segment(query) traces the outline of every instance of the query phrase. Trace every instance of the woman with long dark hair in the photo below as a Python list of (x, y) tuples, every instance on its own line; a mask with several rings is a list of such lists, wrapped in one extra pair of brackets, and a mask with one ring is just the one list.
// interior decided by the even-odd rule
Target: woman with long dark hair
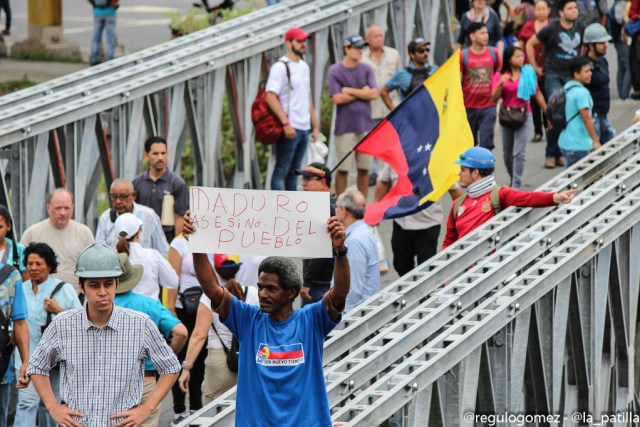
[(499, 118), (503, 144), (503, 156), (506, 168), (511, 178), (511, 187), (517, 189), (521, 188), (525, 162), (526, 145), (533, 133), (533, 123), (531, 113), (530, 98), (534, 97), (544, 112), (546, 112), (546, 103), (537, 84), (537, 78), (532, 67), (528, 65), (524, 68), (524, 52), (522, 48), (511, 46), (505, 50), (502, 72), (495, 74), (492, 84), (492, 97), (495, 102), (501, 99)]

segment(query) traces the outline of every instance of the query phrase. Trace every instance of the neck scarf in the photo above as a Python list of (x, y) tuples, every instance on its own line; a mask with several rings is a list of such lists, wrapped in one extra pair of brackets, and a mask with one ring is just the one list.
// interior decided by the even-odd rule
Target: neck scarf
[(479, 180), (470, 185), (467, 189), (467, 192), (470, 197), (475, 198), (479, 197), (491, 191), (496, 185), (495, 178), (492, 174)]

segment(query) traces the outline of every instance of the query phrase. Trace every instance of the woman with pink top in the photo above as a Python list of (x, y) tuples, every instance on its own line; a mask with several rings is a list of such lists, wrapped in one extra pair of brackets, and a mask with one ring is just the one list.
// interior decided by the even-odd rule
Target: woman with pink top
[(533, 133), (533, 122), (531, 112), (530, 99), (534, 97), (539, 106), (546, 114), (547, 105), (537, 84), (536, 74), (530, 65), (524, 66), (524, 52), (520, 47), (510, 46), (505, 50), (502, 71), (495, 74), (492, 83), (492, 98), (496, 103), (500, 98), (502, 102), (498, 116), (502, 135), (503, 147), (503, 156), (506, 167), (511, 179), (511, 187), (517, 189), (521, 188), (525, 162), (526, 146)]

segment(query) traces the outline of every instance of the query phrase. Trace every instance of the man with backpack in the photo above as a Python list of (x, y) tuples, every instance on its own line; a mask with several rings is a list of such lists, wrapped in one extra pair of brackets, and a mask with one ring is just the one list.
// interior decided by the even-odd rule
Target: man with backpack
[[(569, 61), (582, 55), (582, 47), (584, 27), (577, 21), (579, 12), (576, 0), (561, 0), (558, 5), (560, 19), (551, 23), (543, 28), (527, 42), (526, 49), (527, 56), (536, 73), (540, 77), (544, 74), (546, 96), (549, 101), (552, 95), (566, 84), (571, 78), (568, 67)], [(547, 133), (547, 144), (545, 152), (545, 168), (553, 169), (557, 166), (564, 166), (564, 159), (558, 147), (559, 129), (551, 128)], [(544, 73), (537, 62), (535, 52), (535, 47), (543, 43), (546, 53)]]
[[(12, 325), (16, 345), (22, 361), (29, 361), (29, 332), (26, 320), (28, 316), (26, 300), (20, 274), (15, 268), (7, 264), (0, 267), (0, 426), (6, 426), (11, 390), (13, 383), (13, 373), (12, 360), (14, 346), (11, 341), (9, 329)], [(16, 388), (25, 388), (29, 383), (29, 379), (26, 375), (27, 363), (23, 363), (17, 380)]]
[(600, 142), (595, 127), (592, 112), (594, 103), (589, 91), (585, 86), (589, 84), (592, 78), (591, 61), (586, 57), (579, 57), (570, 62), (569, 67), (573, 79), (564, 85), (566, 126), (561, 132), (559, 140), (559, 146), (565, 158), (565, 169), (589, 154), (590, 150), (600, 148)]
[(310, 36), (300, 28), (294, 27), (285, 32), (285, 45), (288, 53), (271, 66), (266, 86), (266, 101), (270, 109), (283, 126), (284, 136), (275, 146), (275, 152), (276, 160), (271, 179), (271, 190), (296, 191), (298, 178), (295, 173), (300, 167), (307, 149), (309, 131), (312, 127), (314, 140), (319, 136), (319, 127), (311, 98), (310, 69), (306, 62), (302, 59)]
[(403, 100), (415, 89), (424, 83), (424, 81), (438, 69), (437, 65), (431, 66), (428, 63), (428, 56), (430, 43), (422, 38), (416, 38), (409, 43), (407, 48), (410, 59), (409, 67), (400, 68), (386, 81), (381, 90), (381, 98), (389, 110), (393, 110), (396, 106), (391, 97), (391, 92), (397, 90), (400, 94), (401, 100)]
[(459, 197), (452, 206), (447, 222), (447, 227), (443, 245), (444, 249), (490, 220), (502, 210), (511, 206), (528, 207), (548, 207), (563, 203), (571, 203), (575, 194), (578, 190), (574, 189), (557, 193), (535, 192), (525, 192), (506, 187), (498, 187), (493, 174), (495, 169), (495, 158), (489, 150), (481, 147), (474, 147), (465, 151), (455, 163), (461, 166), (460, 175), (460, 186), (466, 189), (467, 193)]
[(101, 63), (101, 44), (103, 31), (106, 31), (106, 45), (105, 60), (108, 61), (114, 58), (116, 43), (116, 12), (119, 5), (119, 0), (88, 0), (93, 7), (94, 21), (94, 26), (91, 47), (90, 62), (92, 66)]
[(608, 45), (612, 38), (608, 33), (604, 26), (596, 23), (589, 25), (585, 30), (584, 39), (584, 43), (587, 48), (587, 57), (590, 61), (592, 72), (591, 82), (586, 85), (593, 99), (593, 118), (596, 132), (599, 142), (603, 144), (614, 138), (617, 133), (608, 119), (608, 114), (610, 110), (611, 96), (610, 86), (609, 65), (605, 57)]
[(468, 30), (471, 46), (462, 50), (460, 54), (463, 93), (467, 116), (474, 138), (474, 145), (483, 147), (489, 150), (494, 149), (494, 132), (496, 117), (496, 105), (491, 96), (491, 83), (493, 76), (501, 67), (501, 59), (496, 49), (488, 46), (489, 38), (486, 26), (483, 22), (474, 22), (469, 25)]

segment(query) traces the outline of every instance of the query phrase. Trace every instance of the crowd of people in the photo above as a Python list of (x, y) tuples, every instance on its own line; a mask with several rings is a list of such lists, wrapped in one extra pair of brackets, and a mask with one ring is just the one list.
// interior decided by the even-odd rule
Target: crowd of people
[[(375, 185), (374, 201), (382, 200), (399, 179), (394, 169), (352, 149), (370, 131), (439, 68), (429, 61), (430, 42), (418, 37), (406, 45), (409, 63), (402, 67), (398, 51), (385, 45), (383, 28), (372, 23), (364, 36), (350, 35), (343, 40), (343, 59), (328, 70), (329, 92), (336, 107), (335, 144), (341, 163), (334, 174), (322, 161), (301, 165), (309, 144), (318, 141), (319, 125), (311, 100), (310, 71), (304, 59), (309, 35), (300, 28), (290, 28), (285, 35), (286, 54), (272, 65), (266, 86), (268, 106), (284, 127), (284, 136), (274, 147), (275, 163), (270, 189), (330, 192), (326, 229), (331, 238), (333, 257), (302, 260), (302, 275), (288, 258), (191, 253), (186, 240), (195, 232), (188, 209), (188, 187), (178, 173), (169, 170), (167, 140), (155, 135), (144, 143), (144, 157), (150, 167), (132, 180), (119, 177), (109, 187), (111, 207), (101, 214), (95, 232), (73, 220), (73, 194), (60, 187), (45, 200), (48, 217), (15, 237), (9, 211), (0, 205), (0, 322), (12, 323), (16, 353), (8, 367), (0, 363), (0, 425), (31, 426), (71, 425), (158, 426), (160, 401), (172, 391), (175, 424), (237, 384), (236, 416), (241, 425), (332, 425), (322, 371), (323, 338), (339, 323), (342, 313), (351, 311), (380, 290), (380, 261), (374, 229), (363, 222), (370, 185)], [(527, 143), (547, 140), (545, 168), (568, 167), (616, 135), (607, 117), (610, 106), (609, 73), (605, 55), (609, 41), (615, 43), (618, 54), (633, 57), (640, 35), (629, 37), (623, 28), (601, 24), (610, 13), (633, 22), (640, 11), (640, 0), (608, 10), (584, 8), (580, 0), (562, 0), (551, 8), (547, 0), (512, 8), (505, 0), (506, 22), (486, 0), (473, 0), (469, 11), (461, 14), (459, 35), (461, 80), (468, 119), (476, 145), (459, 156), (460, 180), (448, 192), (454, 201), (447, 216), (443, 250), (510, 206), (546, 207), (571, 202), (577, 190), (550, 193), (522, 191)], [(417, 213), (393, 220), (393, 266), (401, 277), (435, 254), (445, 213), (442, 200)], [(494, 133), (497, 118), (501, 134), (504, 166), (510, 177), (509, 186), (499, 187), (495, 180)], [(623, 97), (627, 71), (635, 82), (633, 66), (619, 69), (619, 94)], [(355, 175), (355, 189), (348, 186), (349, 174)], [(630, 49), (617, 48), (621, 38)], [(299, 295), (301, 308), (293, 308)], [(279, 385), (286, 375), (288, 387)], [(633, 83), (635, 99), (640, 88)]]

